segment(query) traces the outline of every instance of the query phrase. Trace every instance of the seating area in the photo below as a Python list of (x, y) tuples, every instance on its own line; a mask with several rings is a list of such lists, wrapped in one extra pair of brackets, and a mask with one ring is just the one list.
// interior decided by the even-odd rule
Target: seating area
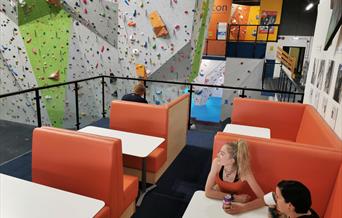
[[(323, 121), (310, 129), (316, 129), (316, 137), (319, 143), (311, 144), (309, 138), (304, 142), (308, 122), (315, 124), (314, 120), (319, 120), (320, 116), (314, 109), (307, 105), (237, 98), (233, 102), (232, 124), (247, 127), (247, 135), (236, 133), (240, 131), (236, 128), (232, 134), (229, 129), (222, 132), (205, 133), (199, 130), (188, 131), (188, 119), (189, 95), (185, 94), (165, 105), (151, 105), (121, 101), (112, 101), (108, 127), (104, 126), (108, 133), (100, 135), (95, 132), (69, 130), (51, 127), (43, 127), (34, 129), (32, 137), (32, 154), (27, 158), (21, 157), (11, 162), (32, 162), (32, 182), (103, 201), (105, 205), (94, 217), (161, 217), (181, 217), (184, 212), (190, 218), (193, 212), (185, 210), (196, 192), (202, 206), (206, 207), (206, 196), (197, 190), (203, 190), (211, 164), (223, 144), (240, 140), (247, 142), (251, 159), (251, 167), (257, 181), (265, 193), (274, 191), (278, 182), (284, 179), (302, 181), (312, 193), (312, 206), (321, 217), (332, 218), (340, 216), (342, 165), (342, 153), (338, 148), (341, 142)], [(123, 146), (135, 141), (128, 141), (125, 137), (132, 137), (136, 135), (163, 139), (161, 144), (146, 157), (147, 183), (155, 185), (154, 189), (147, 193), (142, 187), (145, 183), (141, 157), (123, 152)], [(257, 131), (248, 137), (248, 130), (259, 129), (269, 130), (271, 137), (260, 138)], [(279, 114), (292, 110), (298, 121), (283, 119)], [(323, 139), (335, 136), (327, 147)], [(262, 216), (268, 211), (261, 207), (258, 216)], [(116, 131), (117, 137), (110, 137), (110, 131)], [(208, 199), (208, 205), (218, 205), (212, 200)], [(8, 166), (13, 172), (22, 170), (19, 168), (12, 168)], [(122, 139), (117, 132), (127, 133)], [(0, 173), (4, 172), (5, 167), (0, 167)], [(141, 143), (129, 146), (145, 146)], [(283, 122), (281, 129), (276, 124)], [(297, 126), (297, 133), (292, 127)], [(139, 189), (139, 178), (141, 182)]]
[(123, 172), (121, 140), (96, 136), (67, 130), (42, 127), (44, 128), (36, 128), (33, 132), (32, 155), (32, 181), (41, 184), (101, 200), (105, 202), (105, 207), (102, 208), (95, 217), (112, 217), (131, 217), (135, 211), (135, 202), (138, 192), (138, 178), (133, 176), (125, 175)]
[[(303, 182), (310, 190), (312, 194), (312, 201), (313, 207), (320, 216), (328, 218), (338, 217), (341, 213), (340, 209), (341, 197), (339, 191), (341, 187), (340, 181), (342, 177), (341, 172), (342, 155), (338, 152), (328, 150), (314, 149), (308, 147), (292, 146), (285, 144), (275, 144), (268, 140), (260, 140), (256, 137), (242, 138), (248, 143), (251, 160), (251, 165), (254, 176), (265, 193), (275, 190), (277, 183), (284, 179), (297, 180)], [(212, 154), (214, 159), (223, 144), (235, 141), (242, 139), (240, 135), (236, 135), (218, 132), (214, 140), (213, 152)]]
[(342, 153), (342, 142), (336, 134), (323, 119), (319, 113), (312, 106), (307, 104), (291, 103), (269, 101), (244, 98), (234, 98), (231, 122), (235, 124), (260, 127), (269, 128), (271, 132), (271, 138), (267, 143), (278, 144), (285, 144), (289, 146), (297, 146), (312, 147), (322, 149), (334, 150)]
[[(165, 138), (165, 142), (163, 143), (150, 154), (147, 159), (147, 182), (152, 183), (156, 183), (161, 176), (184, 147), (186, 144), (186, 140), (189, 109), (189, 94), (185, 94), (170, 102), (164, 105), (152, 105), (123, 101), (112, 101), (110, 112), (110, 128), (117, 130)], [(140, 177), (141, 175), (141, 158), (133, 157), (134, 156), (124, 155), (123, 159), (126, 173)]]

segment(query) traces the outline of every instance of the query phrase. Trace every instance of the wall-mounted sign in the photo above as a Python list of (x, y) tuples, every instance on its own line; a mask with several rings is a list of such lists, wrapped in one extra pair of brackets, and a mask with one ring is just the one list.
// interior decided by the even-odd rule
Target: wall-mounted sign
[(225, 22), (219, 22), (217, 26), (217, 40), (226, 40), (227, 36), (227, 23)]
[[(270, 27), (267, 26), (266, 25), (270, 25), (275, 24), (277, 15), (277, 11), (262, 11), (260, 19), (260, 24), (261, 26), (259, 27), (259, 33), (264, 34), (268, 34), (266, 33), (273, 34), (274, 32), (274, 26)], [(261, 25), (265, 25), (266, 26), (264, 26)], [(268, 29), (269, 28), (269, 31)]]

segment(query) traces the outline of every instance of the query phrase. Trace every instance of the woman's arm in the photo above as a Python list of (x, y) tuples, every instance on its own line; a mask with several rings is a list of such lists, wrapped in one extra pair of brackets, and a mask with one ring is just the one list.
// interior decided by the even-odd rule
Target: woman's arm
[(245, 178), (251, 188), (257, 197), (257, 198), (261, 198), (262, 199), (264, 195), (265, 195), (263, 191), (257, 182), (254, 176), (252, 171), (251, 170), (246, 174)]
[(219, 171), (220, 170), (220, 166), (218, 165), (217, 158), (215, 158), (212, 163), (211, 169), (207, 178), (207, 179), (205, 187), (205, 193), (206, 197), (211, 198), (218, 199), (222, 200), (227, 193), (222, 192), (218, 190), (214, 189), (214, 187), (216, 184), (215, 179), (216, 175)]
[(230, 208), (229, 207), (224, 208), (225, 211), (230, 214), (234, 214), (248, 211), (252, 210), (265, 206), (264, 200), (263, 199), (264, 193), (257, 182), (252, 172), (253, 171), (248, 171), (244, 177), (244, 178), (248, 183), (251, 188), (257, 197), (258, 198), (254, 200), (246, 203), (244, 204), (232, 204)]

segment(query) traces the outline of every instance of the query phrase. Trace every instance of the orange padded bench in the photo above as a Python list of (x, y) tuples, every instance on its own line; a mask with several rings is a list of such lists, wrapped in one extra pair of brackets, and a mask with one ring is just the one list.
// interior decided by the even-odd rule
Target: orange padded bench
[[(155, 184), (160, 177), (184, 147), (186, 143), (189, 105), (189, 94), (185, 94), (165, 105), (154, 105), (123, 101), (112, 101), (110, 112), (110, 128), (117, 130), (166, 138), (165, 141), (148, 156), (146, 161), (147, 177), (147, 182)], [(123, 159), (125, 168), (125, 173), (141, 177), (141, 167), (142, 159), (140, 158), (127, 155), (124, 155)]]
[[(341, 217), (341, 209), (342, 201), (341, 192), (342, 170), (341, 166), (342, 158), (342, 153), (334, 151), (321, 149), (314, 149), (300, 146), (296, 147), (282, 144), (274, 144), (269, 140), (262, 141), (255, 137), (243, 138), (248, 143), (252, 170), (259, 184), (265, 193), (275, 190), (277, 183), (281, 180), (285, 179), (302, 181), (310, 190), (312, 195), (313, 207), (322, 218), (334, 218)], [(239, 140), (239, 135), (217, 133), (214, 140), (213, 153), (213, 158), (215, 157), (223, 144)]]
[(289, 103), (243, 98), (235, 98), (233, 104), (233, 109), (231, 119), (232, 123), (236, 124), (260, 127), (269, 128), (271, 131), (271, 137), (270, 141), (275, 143), (282, 142), (286, 143), (287, 145), (300, 146), (306, 146), (334, 150), (342, 152), (342, 141), (319, 114), (311, 105), (295, 103)]
[(66, 130), (48, 127), (43, 127), (34, 129), (32, 141), (32, 181), (38, 183), (59, 189), (71, 192), (101, 200), (105, 202), (105, 206), (95, 217), (117, 218), (122, 217), (122, 218), (131, 217), (135, 210), (135, 201), (138, 191), (138, 178), (133, 176), (125, 175), (123, 173), (122, 154), (121, 141), (117, 139), (102, 137)]

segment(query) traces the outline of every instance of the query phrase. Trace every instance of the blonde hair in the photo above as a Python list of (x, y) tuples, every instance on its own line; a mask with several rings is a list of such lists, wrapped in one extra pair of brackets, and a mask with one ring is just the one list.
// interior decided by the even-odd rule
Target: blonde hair
[(236, 167), (237, 167), (239, 177), (246, 174), (250, 169), (249, 156), (248, 146), (246, 142), (242, 140), (237, 141), (239, 142), (234, 142), (227, 144), (224, 145), (231, 148), (232, 149), (227, 149), (230, 154), (231, 154), (232, 158), (234, 158)]
[(145, 85), (144, 87), (143, 83), (140, 82), (136, 84), (133, 89), (133, 92), (138, 95), (143, 95), (145, 92)]

